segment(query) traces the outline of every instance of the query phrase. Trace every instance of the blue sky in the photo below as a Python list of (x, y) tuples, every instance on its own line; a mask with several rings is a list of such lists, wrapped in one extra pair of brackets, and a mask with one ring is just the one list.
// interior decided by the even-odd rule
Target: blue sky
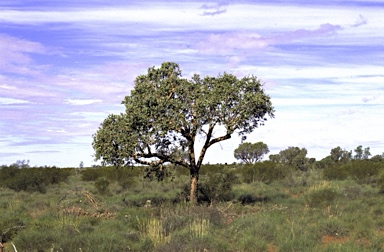
[[(179, 62), (184, 77), (188, 78), (195, 73), (216, 76), (224, 71), (241, 77), (252, 74), (265, 81), (265, 89), (272, 99), (276, 117), (249, 135), (247, 141), (254, 142), (262, 141), (268, 144), (272, 155), (292, 145), (308, 149), (308, 156), (320, 159), (328, 155), (336, 145), (351, 151), (359, 145), (371, 148), (372, 155), (384, 153), (383, 131), (384, 119), (384, 1), (314, 1), (294, 0), (213, 2), (197, 1), (67, 1), (50, 1), (2, 0), (0, 4), (0, 164), (10, 164), (20, 160), (30, 160), (30, 165), (54, 165), (62, 167), (78, 167), (82, 160), (86, 167), (97, 163), (93, 161), (92, 136), (108, 114), (124, 112), (124, 108), (120, 103), (132, 88), (135, 77), (146, 72), (148, 67), (158, 66), (165, 61)], [(237, 136), (211, 148), (206, 155), (205, 162), (216, 163), (234, 162), (233, 151), (241, 142)]]

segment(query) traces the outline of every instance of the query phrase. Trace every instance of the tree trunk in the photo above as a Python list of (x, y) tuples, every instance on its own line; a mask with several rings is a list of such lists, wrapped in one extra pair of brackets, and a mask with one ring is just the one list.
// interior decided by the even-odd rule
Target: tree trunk
[(190, 181), (190, 202), (192, 205), (196, 205), (197, 204), (198, 194), (198, 169), (194, 168), (190, 168), (190, 176), (191, 174)]

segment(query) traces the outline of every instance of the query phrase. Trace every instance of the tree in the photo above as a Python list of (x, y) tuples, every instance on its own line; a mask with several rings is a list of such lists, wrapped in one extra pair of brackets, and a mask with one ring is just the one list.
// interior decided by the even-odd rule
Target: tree
[(364, 150), (363, 157), (363, 159), (367, 159), (365, 160), (369, 159), (369, 156), (371, 156), (370, 149), (370, 147), (366, 147)]
[(354, 158), (360, 160), (361, 160), (363, 156), (363, 152), (362, 145), (360, 145), (354, 150), (356, 154), (355, 154)]
[(354, 158), (358, 160), (367, 159), (369, 159), (369, 156), (371, 156), (370, 149), (369, 147), (364, 148), (364, 149), (363, 151), (362, 145), (360, 145), (354, 150), (356, 154), (355, 154)]
[(269, 155), (269, 161), (270, 161), (274, 163), (278, 163), (282, 162), (280, 160), (280, 155), (278, 154), (273, 154)]
[[(248, 134), (267, 120), (266, 116), (274, 117), (274, 110), (269, 96), (265, 94), (260, 80), (253, 76), (246, 77), (239, 79), (233, 75), (225, 73), (216, 77), (202, 77), (195, 75), (189, 80), (182, 78), (181, 71), (176, 63), (167, 62), (162, 64), (160, 68), (150, 67), (146, 75), (138, 76), (135, 81), (135, 85), (130, 95), (123, 100), (126, 109), (124, 113), (117, 115), (112, 114), (107, 117), (93, 136), (93, 145), (96, 161), (101, 159), (103, 163), (118, 166), (133, 164), (148, 165), (152, 167), (156, 167), (165, 163), (172, 163), (187, 168), (190, 173), (190, 201), (196, 204), (199, 171), (208, 148), (217, 143), (229, 139), (235, 131), (240, 135)], [(196, 138), (203, 139), (203, 146), (199, 152), (195, 148)], [(188, 153), (188, 159), (180, 158), (179, 149)], [(214, 130), (219, 128), (223, 133), (216, 137)]]
[(265, 154), (269, 153), (269, 150), (268, 145), (262, 142), (252, 143), (246, 142), (241, 144), (240, 144), (238, 148), (234, 150), (234, 155), (236, 159), (240, 160), (247, 164), (251, 164), (261, 160)]
[(292, 147), (288, 147), (288, 148), (279, 152), (279, 159), (281, 163), (289, 165), (294, 167), (303, 171), (307, 170), (306, 164), (309, 160), (310, 159), (306, 158), (307, 153), (307, 149), (306, 148)]
[(343, 151), (340, 146), (334, 147), (336, 148), (331, 149), (330, 156), (331, 160), (335, 163), (346, 163), (352, 159), (352, 151), (348, 151), (344, 149)]

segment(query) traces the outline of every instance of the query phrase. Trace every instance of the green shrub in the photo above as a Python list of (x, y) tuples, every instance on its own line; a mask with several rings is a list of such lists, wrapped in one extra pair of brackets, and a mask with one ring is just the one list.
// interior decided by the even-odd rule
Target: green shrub
[(384, 170), (384, 164), (377, 162), (372, 162), (368, 160), (361, 160), (357, 161), (353, 161), (350, 166), (349, 169), (349, 175), (354, 179), (360, 182), (366, 183), (370, 183), (373, 180), (377, 179), (378, 173), (379, 175), (380, 170)]
[(213, 175), (218, 173), (222, 173), (224, 171), (229, 169), (230, 167), (229, 165), (217, 164), (207, 164), (202, 166), (200, 170), (200, 175)]
[(2, 216), (2, 218), (0, 220), (0, 241), (1, 243), (6, 242), (13, 239), (12, 238), (17, 234), (17, 232), (25, 227), (25, 225), (23, 221), (16, 217), (14, 217), (6, 218), (6, 216)]
[(241, 168), (241, 172), (243, 180), (243, 182), (248, 183), (252, 183), (256, 181), (260, 181), (266, 183), (271, 183), (271, 182), (276, 180), (283, 179), (288, 173), (290, 168), (270, 161), (266, 161), (250, 165), (245, 165)]
[(239, 196), (238, 199), (239, 202), (243, 205), (258, 203), (268, 202), (270, 199), (266, 196), (257, 196), (247, 193), (249, 194), (244, 194)]
[(346, 168), (346, 165), (340, 165), (336, 166), (329, 166), (324, 168), (323, 171), (323, 175), (325, 179), (332, 180), (343, 180), (347, 178), (349, 174)]
[(16, 165), (12, 165), (8, 167), (4, 165), (0, 170), (0, 181), (2, 182), (2, 186), (7, 187), (16, 191), (22, 191), (46, 193), (46, 187), (49, 185), (57, 184), (61, 182), (66, 182), (71, 173), (68, 169), (61, 169), (54, 167), (24, 168), (20, 168)]
[(132, 188), (136, 183), (136, 179), (138, 176), (142, 176), (144, 167), (121, 167), (117, 168), (113, 167), (95, 167), (93, 168), (81, 169), (81, 179), (84, 181), (95, 181), (101, 177), (107, 178), (108, 180), (117, 182), (120, 186), (124, 189)]
[(322, 188), (324, 189), (314, 190), (312, 191), (306, 195), (306, 199), (307, 203), (310, 207), (314, 207), (327, 206), (329, 205), (337, 198), (338, 194), (334, 189), (328, 188)]
[(327, 167), (323, 169), (323, 175), (325, 179), (334, 180), (345, 180), (348, 176), (361, 183), (370, 183), (376, 179), (380, 171), (384, 170), (384, 164), (380, 162), (374, 162), (367, 160), (355, 160), (347, 164)]
[(379, 178), (377, 182), (378, 188), (379, 188), (379, 192), (382, 194), (384, 194), (384, 174), (382, 174)]
[(100, 177), (102, 176), (102, 168), (88, 168), (86, 169), (82, 169), (81, 172), (81, 179), (84, 181), (95, 181)]
[(21, 170), (17, 167), (19, 166), (13, 165), (8, 166), (2, 165), (0, 171), (0, 177), (1, 185), (7, 187), (8, 187), (9, 179), (11, 179), (17, 176), (17, 175), (20, 171)]
[[(221, 202), (230, 201), (235, 198), (235, 193), (231, 190), (234, 184), (238, 183), (238, 178), (234, 171), (222, 171), (222, 173), (219, 173), (202, 176), (200, 178), (198, 186), (198, 203), (205, 203), (209, 204), (215, 201)], [(190, 184), (184, 184), (181, 189), (181, 198), (174, 198), (174, 202), (180, 202), (183, 198), (186, 199), (188, 198), (190, 191)]]
[(137, 177), (136, 174), (134, 174), (130, 168), (123, 168), (121, 169), (117, 169), (115, 170), (116, 176), (114, 180), (120, 185), (122, 189), (126, 189), (131, 188), (135, 186), (137, 181), (136, 180), (135, 178)]
[(94, 184), (95, 186), (95, 187), (99, 193), (104, 195), (105, 194), (109, 193), (109, 188), (110, 182), (107, 178), (103, 177), (101, 177), (97, 179)]
[(222, 170), (221, 173), (218, 173), (206, 176), (206, 182), (200, 183), (198, 188), (199, 190), (199, 197), (200, 201), (205, 201), (209, 203), (213, 201), (228, 201), (232, 200), (235, 196), (233, 192), (232, 193), (232, 188), (234, 184), (238, 183), (238, 179), (234, 171)]

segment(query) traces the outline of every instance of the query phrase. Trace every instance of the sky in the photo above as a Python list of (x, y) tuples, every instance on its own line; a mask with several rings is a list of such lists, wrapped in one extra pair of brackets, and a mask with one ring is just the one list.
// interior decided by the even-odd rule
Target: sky
[[(121, 101), (130, 94), (137, 76), (146, 73), (148, 68), (169, 61), (179, 63), (184, 78), (189, 78), (194, 74), (216, 76), (225, 72), (241, 77), (253, 75), (261, 79), (275, 109), (275, 117), (246, 137), (248, 142), (264, 142), (269, 146), (270, 154), (276, 154), (281, 150), (294, 146), (308, 149), (308, 156), (319, 160), (329, 155), (331, 149), (338, 146), (347, 150), (354, 150), (357, 146), (370, 147), (372, 155), (384, 153), (384, 1), (380, 0), (261, 0), (257, 1), (245, 0), (224, 2), (157, 0), (148, 1), (98, 0), (83, 1), (65, 0), (57, 1), (35, 0), (1, 0), (0, 5), (0, 164), (8, 165), (20, 160), (29, 160), (31, 166), (79, 167), (80, 161), (86, 166), (95, 165), (92, 137), (103, 120), (111, 113), (117, 114), (125, 111)], [(242, 141), (235, 135), (230, 139), (210, 147), (205, 158), (205, 163), (231, 163), (236, 161), (232, 153)]]

